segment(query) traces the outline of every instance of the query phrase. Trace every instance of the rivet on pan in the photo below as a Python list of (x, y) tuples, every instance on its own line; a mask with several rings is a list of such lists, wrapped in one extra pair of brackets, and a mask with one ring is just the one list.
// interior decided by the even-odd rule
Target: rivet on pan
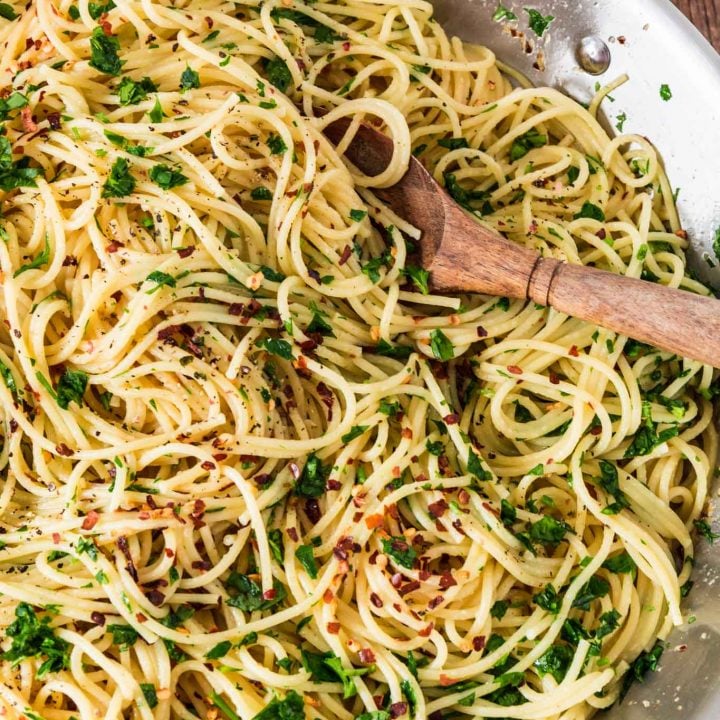
[(595, 36), (589, 36), (582, 39), (578, 45), (577, 54), (577, 58), (581, 67), (588, 73), (592, 75), (600, 75), (608, 70), (611, 60), (611, 53), (606, 43), (601, 39)]

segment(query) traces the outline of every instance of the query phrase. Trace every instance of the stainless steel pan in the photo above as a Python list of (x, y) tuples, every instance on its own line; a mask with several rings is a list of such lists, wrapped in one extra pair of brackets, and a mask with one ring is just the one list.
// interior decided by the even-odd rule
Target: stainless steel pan
[[(581, 102), (591, 99), (596, 82), (605, 83), (627, 72), (631, 81), (613, 93), (614, 102), (604, 102), (605, 121), (611, 128), (623, 112), (626, 117), (625, 132), (636, 132), (651, 138), (663, 156), (673, 187), (679, 188), (679, 209), (692, 243), (689, 262), (697, 275), (720, 290), (720, 267), (709, 267), (714, 258), (713, 242), (720, 225), (720, 57), (681, 13), (667, 0), (504, 0), (502, 4), (516, 13), (520, 21), (510, 26), (528, 32), (528, 17), (523, 8), (529, 6), (556, 17), (543, 41), (536, 42), (533, 32), (527, 34), (536, 47), (527, 54), (524, 41), (506, 31), (503, 24), (492, 20), (497, 0), (434, 0), (436, 15), (450, 33), (492, 48), (500, 59), (525, 73), (535, 84), (558, 86)], [(607, 720), (719, 720), (720, 711), (720, 543), (715, 550), (702, 540), (696, 557), (695, 584), (685, 608), (689, 623), (672, 634), (659, 671), (631, 691), (623, 704), (608, 711)], [(596, 38), (605, 44), (611, 57), (607, 71), (595, 77), (581, 68), (577, 50), (584, 38)], [(538, 49), (543, 51), (545, 70), (536, 68)], [(667, 84), (673, 97), (664, 101), (659, 90)], [(717, 520), (720, 514), (715, 508), (712, 519)]]

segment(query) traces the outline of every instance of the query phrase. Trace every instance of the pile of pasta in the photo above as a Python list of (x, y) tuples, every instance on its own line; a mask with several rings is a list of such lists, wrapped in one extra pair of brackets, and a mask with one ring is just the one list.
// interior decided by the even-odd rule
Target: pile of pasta
[[(410, 218), (395, 217), (372, 193), (402, 178), (412, 152), (477, 220), (551, 257), (707, 294), (686, 272), (686, 242), (663, 167), (650, 141), (638, 136), (610, 137), (595, 118), (605, 90), (587, 108), (552, 89), (530, 87), (486, 50), (448, 38), (421, 0), (234, 0), (14, 1), (0, 4), (0, 376), (0, 703), (5, 717), (53, 720), (112, 718), (391, 720), (459, 717), (580, 720), (609, 705), (656, 664), (690, 586), (694, 528), (713, 539), (703, 514), (717, 449), (712, 402), (720, 391), (712, 370), (530, 303), (493, 297), (436, 295), (414, 257), (418, 236)], [(370, 122), (394, 140), (394, 159), (382, 176), (366, 177), (343, 161), (343, 152), (359, 122)], [(342, 116), (353, 121), (343, 144), (336, 148), (322, 134), (326, 124)]]

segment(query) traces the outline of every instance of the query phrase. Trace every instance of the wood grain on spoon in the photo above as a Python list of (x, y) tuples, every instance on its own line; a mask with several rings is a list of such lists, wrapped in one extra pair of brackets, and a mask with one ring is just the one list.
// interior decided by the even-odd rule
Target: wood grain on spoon
[[(566, 264), (554, 259), (542, 258), (538, 252), (512, 242), (477, 221), (457, 205), (414, 157), (408, 171), (398, 184), (375, 192), (395, 213), (421, 230), (420, 253), (423, 267), (430, 272), (430, 285), (435, 291), (443, 293), (478, 293), (530, 300), (654, 346), (720, 368), (720, 301), (715, 299), (588, 267)], [(379, 175), (388, 165), (393, 155), (393, 143), (381, 133), (363, 123), (345, 153), (347, 159), (368, 176)], [(331, 141), (339, 143), (347, 132), (349, 121), (341, 120), (327, 126), (324, 131)]]

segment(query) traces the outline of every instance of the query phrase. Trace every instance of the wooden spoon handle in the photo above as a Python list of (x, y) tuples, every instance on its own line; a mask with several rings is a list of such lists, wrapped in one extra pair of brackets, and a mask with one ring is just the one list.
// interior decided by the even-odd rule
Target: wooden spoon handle
[(541, 259), (533, 272), (528, 290), (529, 298), (542, 305), (548, 305), (562, 312), (654, 346), (720, 368), (720, 301), (715, 299), (592, 268), (565, 264), (553, 259)]

